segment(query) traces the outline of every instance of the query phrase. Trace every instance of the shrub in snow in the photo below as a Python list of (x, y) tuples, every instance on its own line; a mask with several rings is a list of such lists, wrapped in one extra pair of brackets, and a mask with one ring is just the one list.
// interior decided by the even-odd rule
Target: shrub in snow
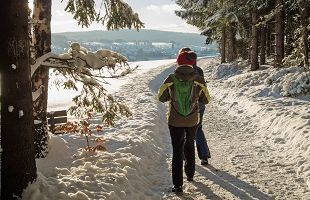
[(265, 84), (271, 86), (272, 84), (273, 92), (279, 92), (281, 96), (288, 97), (295, 97), (310, 94), (310, 85), (309, 80), (306, 73), (300, 68), (296, 67), (291, 67), (287, 68), (282, 69), (265, 79)]
[[(70, 121), (63, 125), (59, 126), (54, 129), (57, 131), (63, 131), (66, 133), (78, 133), (82, 135), (83, 136), (85, 136), (87, 144), (87, 147), (83, 148), (87, 151), (91, 151), (94, 152), (97, 150), (106, 151), (107, 149), (106, 147), (102, 145), (98, 145), (94, 146), (95, 147), (89, 145), (89, 138), (93, 133), (94, 131), (90, 128), (92, 123), (90, 121), (93, 117), (94, 116), (91, 110), (87, 112), (88, 118), (84, 120), (71, 122)], [(98, 133), (102, 132), (102, 128), (104, 128), (100, 125), (97, 125), (96, 128), (96, 132)], [(90, 140), (99, 143), (104, 143), (105, 141), (104, 139), (100, 139), (96, 138), (98, 139), (94, 139)]]
[(265, 80), (265, 84), (270, 85), (274, 83), (275, 82), (280, 82), (284, 77), (286, 75), (290, 73), (294, 73), (298, 71), (298, 72), (302, 72), (302, 69), (297, 67), (291, 67), (289, 68), (284, 68), (282, 69), (270, 76)]
[(288, 76), (284, 78), (283, 82), (283, 86), (281, 94), (283, 96), (289, 96), (294, 97), (303, 95), (310, 94), (310, 87), (309, 80), (305, 73), (299, 72), (298, 72), (290, 76)]
[[(243, 74), (229, 78), (225, 83), (225, 87), (232, 87), (239, 88), (247, 86), (255, 86), (264, 84), (268, 87), (271, 87), (269, 91), (274, 95), (280, 97), (280, 96), (287, 97), (294, 97), (308, 95), (310, 94), (310, 86), (309, 79), (307, 75), (304, 70), (298, 67), (286, 67), (288, 68), (283, 68), (276, 72), (274, 68), (269, 68), (268, 70), (256, 71), (247, 71), (249, 72), (244, 71)], [(232, 65), (220, 65), (214, 68), (212, 72), (212, 77), (217, 78), (227, 77), (230, 73), (235, 74), (241, 67), (236, 67)]]

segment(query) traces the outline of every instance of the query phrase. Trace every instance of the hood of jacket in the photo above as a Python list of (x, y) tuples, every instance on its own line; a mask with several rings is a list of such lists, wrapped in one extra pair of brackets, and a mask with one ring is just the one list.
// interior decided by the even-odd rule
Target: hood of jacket
[(185, 82), (196, 77), (196, 70), (190, 65), (181, 65), (179, 66), (178, 66), (174, 72), (175, 76), (182, 82)]

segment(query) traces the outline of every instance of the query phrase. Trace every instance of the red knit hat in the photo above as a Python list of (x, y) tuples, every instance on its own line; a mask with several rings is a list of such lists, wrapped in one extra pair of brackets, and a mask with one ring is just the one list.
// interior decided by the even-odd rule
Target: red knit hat
[[(184, 51), (180, 53), (177, 58), (177, 64), (180, 65), (193, 65), (195, 64), (196, 58), (194, 59), (192, 59), (188, 58), (192, 56), (189, 56), (189, 52), (188, 51)], [(195, 56), (197, 57), (197, 55)]]

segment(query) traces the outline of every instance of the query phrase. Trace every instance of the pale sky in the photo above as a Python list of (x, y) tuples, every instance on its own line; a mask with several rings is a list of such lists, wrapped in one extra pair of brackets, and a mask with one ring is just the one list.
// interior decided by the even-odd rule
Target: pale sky
[[(180, 10), (179, 6), (175, 4), (175, 1), (171, 0), (123, 0), (127, 3), (132, 7), (134, 11), (138, 13), (141, 21), (145, 23), (145, 29), (151, 29), (167, 31), (183, 32), (196, 33), (200, 33), (197, 28), (190, 25), (186, 24), (186, 22), (179, 17), (177, 17), (174, 13), (175, 10)], [(64, 11), (65, 6), (67, 1), (65, 0), (61, 4), (61, 0), (53, 0), (52, 3), (52, 30), (51, 28), (52, 33), (65, 32), (79, 31), (102, 30), (106, 30), (101, 24), (94, 23), (88, 28), (83, 28), (76, 23), (71, 14)], [(30, 7), (33, 3), (33, 0), (29, 0)], [(97, 0), (98, 7), (101, 1)]]

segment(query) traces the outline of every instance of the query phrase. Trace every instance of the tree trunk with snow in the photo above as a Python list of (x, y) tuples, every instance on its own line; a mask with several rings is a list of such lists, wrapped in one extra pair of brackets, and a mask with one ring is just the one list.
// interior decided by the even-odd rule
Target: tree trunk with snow
[(253, 10), (252, 13), (252, 36), (251, 41), (252, 39), (251, 48), (251, 70), (254, 71), (258, 69), (259, 68), (258, 57), (258, 28), (256, 26), (258, 16), (258, 12), (257, 10)]
[(283, 0), (277, 0), (276, 2), (276, 6), (278, 7), (282, 7), (276, 15), (275, 18), (275, 67), (278, 68), (282, 67), (282, 61), (284, 58), (284, 10), (283, 5), (284, 7)]
[(235, 46), (236, 46), (235, 43), (235, 29), (233, 23), (230, 23), (229, 30), (229, 38), (228, 53), (228, 61), (230, 62), (234, 61), (236, 56), (235, 53), (236, 55)]
[(221, 37), (221, 63), (225, 63), (226, 61), (226, 32), (225, 27), (222, 28)]
[(309, 43), (308, 39), (309, 33), (307, 28), (309, 24), (309, 8), (307, 4), (305, 3), (303, 4), (305, 5), (304, 8), (302, 10), (301, 22), (302, 28), (303, 46), (304, 60), (304, 64), (308, 66), (309, 68)]
[[(39, 98), (34, 101), (34, 107), (33, 111), (34, 119), (42, 123), (35, 124), (35, 134), (36, 154), (36, 158), (42, 158), (47, 155), (48, 143), (47, 111), (48, 87), (49, 72), (49, 68), (41, 66), (32, 77), (32, 91), (34, 92), (43, 87), (42, 93)], [(51, 51), (51, 28), (50, 24), (51, 20), (51, 0), (34, 0), (34, 5), (33, 18), (35, 23), (33, 33), (34, 53), (34, 57), (37, 58)]]
[(266, 27), (262, 27), (261, 29), (260, 36), (261, 34), (260, 41), (260, 65), (264, 65), (266, 62), (266, 32), (267, 28)]
[(33, 122), (32, 107), (33, 109), (32, 99), (30, 74), (29, 51), (28, 16), (28, 0), (11, 0), (2, 2), (0, 9), (0, 16), (3, 21), (0, 34), (0, 44), (3, 46), (0, 48), (1, 78), (1, 146), (2, 150), (1, 161), (1, 183), (2, 187), (1, 194), (1, 198), (6, 200), (17, 199), (17, 196), (21, 196), (23, 190), (27, 185), (35, 180), (36, 176), (35, 150), (34, 145)]

